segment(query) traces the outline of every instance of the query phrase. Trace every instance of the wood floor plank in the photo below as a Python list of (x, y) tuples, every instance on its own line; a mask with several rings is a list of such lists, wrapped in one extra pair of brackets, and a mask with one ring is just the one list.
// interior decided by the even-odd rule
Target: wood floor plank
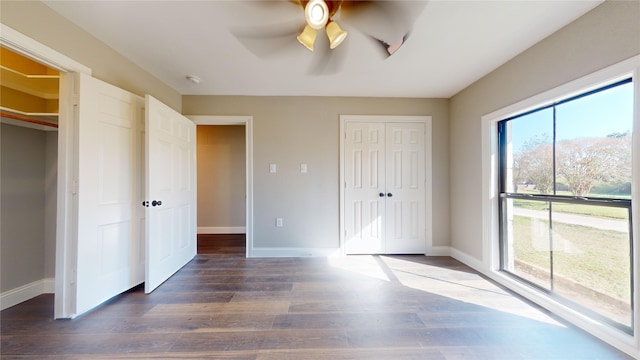
[(385, 360), (389, 359), (398, 360), (444, 360), (448, 359), (437, 349), (413, 348), (388, 348), (386, 349), (326, 349), (286, 350), (272, 350), (259, 353), (257, 359), (260, 360), (351, 360), (355, 359), (372, 360)]
[(389, 313), (341, 313), (329, 314), (325, 313), (305, 314), (282, 314), (275, 317), (273, 324), (273, 329), (361, 329), (384, 328), (417, 328), (424, 329), (424, 324), (415, 313)]
[(169, 333), (214, 332), (245, 331), (250, 331), (271, 329), (274, 321), (275, 315), (268, 315), (252, 313), (247, 314), (243, 313), (230, 314), (225, 313), (223, 314), (211, 314), (201, 315), (187, 314), (177, 317), (173, 315), (158, 317), (152, 317), (146, 316), (141, 318), (127, 319), (121, 321), (111, 328), (110, 332), (119, 333)]
[(82, 355), (120, 353), (153, 352), (167, 352), (175, 341), (181, 335), (171, 334), (128, 334), (124, 335), (112, 334), (102, 334), (98, 337), (93, 334), (58, 334), (56, 335), (32, 336), (28, 335), (18, 336), (2, 336), (1, 342), (2, 350), (2, 355), (34, 355), (67, 354)]
[(564, 359), (631, 359), (624, 354), (514, 295), (450, 257), (400, 256), (358, 256), (333, 259), (311, 258), (279, 258), (245, 259), (243, 245), (231, 238), (201, 247), (202, 253), (152, 293), (146, 296), (141, 286), (117, 296), (91, 312), (72, 320), (53, 320), (53, 295), (43, 295), (2, 311), (0, 315), (0, 358), (5, 359), (243, 359), (250, 360), (321, 359), (435, 359), (439, 360), (476, 359)]
[(183, 304), (158, 304), (144, 315), (149, 316), (168, 317), (173, 316), (196, 315), (211, 314), (209, 315), (220, 314), (240, 313), (257, 314), (278, 314), (288, 312), (289, 305), (289, 301), (253, 302), (245, 302), (215, 303)]
[(258, 333), (252, 332), (241, 331), (239, 332), (228, 332), (202, 333), (190, 333), (184, 334), (171, 346), (170, 352), (212, 352), (235, 351), (246, 351), (244, 350), (256, 351), (260, 349), (261, 345), (261, 340)]
[(297, 329), (294, 330), (274, 330), (262, 333), (260, 347), (262, 349), (309, 349), (323, 348), (325, 349), (342, 348), (348, 348), (347, 338), (342, 330), (310, 329), (301, 330)]

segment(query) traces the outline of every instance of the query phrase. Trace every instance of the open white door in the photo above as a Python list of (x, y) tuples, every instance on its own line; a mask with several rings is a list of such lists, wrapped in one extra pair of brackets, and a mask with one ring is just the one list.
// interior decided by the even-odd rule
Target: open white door
[(146, 228), (146, 254), (145, 293), (151, 292), (193, 258), (196, 253), (196, 153), (195, 125), (193, 122), (151, 96), (147, 95), (145, 99), (146, 117), (146, 158), (147, 168), (146, 177), (147, 181)]
[(76, 269), (76, 301), (74, 314), (78, 315), (87, 311), (114, 296), (144, 281), (141, 231), (140, 188), (142, 143), (141, 138), (142, 98), (84, 74), (79, 74), (78, 125), (78, 144), (75, 152), (78, 157), (77, 181), (72, 186), (72, 192), (78, 193), (78, 223)]

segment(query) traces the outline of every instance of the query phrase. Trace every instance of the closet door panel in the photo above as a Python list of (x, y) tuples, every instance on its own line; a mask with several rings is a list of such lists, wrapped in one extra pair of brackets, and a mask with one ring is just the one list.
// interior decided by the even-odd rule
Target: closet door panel
[(385, 207), (384, 196), (379, 196), (385, 192), (385, 178), (384, 173), (386, 156), (384, 152), (385, 146), (385, 134), (384, 123), (351, 122), (346, 125), (346, 137), (344, 153), (345, 159), (345, 191), (345, 249), (347, 254), (363, 254), (384, 253), (384, 219)]
[(78, 223), (76, 269), (76, 302), (75, 315), (82, 314), (112, 297), (141, 283), (144, 279), (143, 266), (140, 255), (141, 251), (139, 204), (140, 195), (138, 186), (141, 176), (140, 152), (141, 148), (139, 134), (141, 99), (133, 94), (84, 74), (79, 74), (78, 132), (78, 178), (77, 182), (78, 210)]
[(385, 125), (387, 138), (386, 143), (386, 202), (385, 243), (386, 253), (395, 254), (424, 253), (426, 249), (425, 238), (425, 158), (424, 139), (425, 129), (423, 123), (389, 123)]

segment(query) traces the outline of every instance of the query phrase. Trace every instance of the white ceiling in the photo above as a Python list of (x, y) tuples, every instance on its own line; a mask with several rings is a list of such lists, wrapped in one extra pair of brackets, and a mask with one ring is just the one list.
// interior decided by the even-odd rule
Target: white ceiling
[[(345, 20), (339, 24), (350, 33), (347, 39), (338, 49), (345, 59), (338, 73), (317, 75), (308, 73), (315, 60), (324, 58), (321, 50), (311, 53), (296, 41), (295, 36), (282, 40), (265, 40), (257, 44), (265, 49), (283, 49), (259, 58), (240, 42), (231, 31), (260, 31), (261, 26), (286, 22), (302, 29), (304, 22), (302, 8), (286, 1), (251, 3), (244, 1), (73, 1), (45, 0), (44, 3), (163, 81), (181, 94), (217, 95), (342, 96), (448, 98), (533, 45), (603, 2), (579, 0), (567, 1), (429, 1), (417, 15), (409, 40), (392, 56), (383, 60), (378, 49)], [(203, 80), (197, 85), (186, 80), (185, 75), (196, 75)], [(316, 49), (327, 43), (319, 33)]]

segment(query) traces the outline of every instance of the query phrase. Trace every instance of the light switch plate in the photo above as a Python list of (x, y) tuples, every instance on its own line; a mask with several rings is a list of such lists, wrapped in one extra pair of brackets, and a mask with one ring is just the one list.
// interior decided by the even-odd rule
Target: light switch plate
[(277, 165), (274, 163), (270, 163), (269, 166), (269, 172), (272, 173), (276, 173), (277, 171)]
[(283, 227), (283, 218), (276, 218), (276, 227)]
[(303, 173), (307, 173), (308, 168), (307, 167), (307, 163), (301, 163), (300, 166), (300, 172)]

